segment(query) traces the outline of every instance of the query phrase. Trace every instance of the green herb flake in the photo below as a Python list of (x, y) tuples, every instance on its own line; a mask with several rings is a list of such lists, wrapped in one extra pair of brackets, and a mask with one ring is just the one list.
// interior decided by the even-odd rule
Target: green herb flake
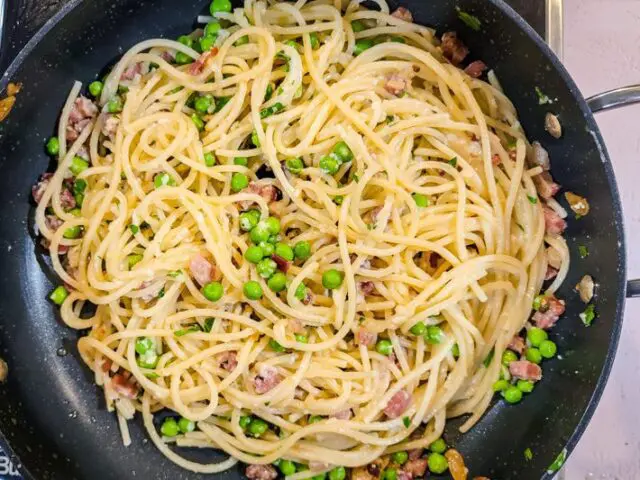
[(594, 304), (589, 304), (586, 308), (584, 312), (582, 312), (579, 316), (585, 326), (587, 327), (591, 326), (591, 325), (593, 321), (596, 317), (595, 307)]
[(457, 167), (457, 157), (453, 157), (452, 159), (448, 160), (448, 162), (447, 163), (455, 168)]
[(158, 293), (158, 298), (163, 298), (165, 294), (166, 293), (164, 288), (162, 288)]
[(581, 259), (583, 259), (589, 256), (589, 252), (587, 247), (583, 245), (579, 245), (578, 248), (578, 252)]
[(515, 149), (517, 146), (517, 138), (514, 137), (508, 140), (507, 145), (508, 149)]
[(524, 456), (527, 461), (528, 461), (532, 460), (533, 456), (533, 453), (531, 449), (530, 448), (526, 448), (524, 452)]
[(567, 450), (565, 449), (564, 448), (548, 468), (546, 473), (554, 473), (558, 471), (563, 465), (566, 459), (567, 454)]
[(538, 97), (538, 101), (539, 105), (551, 104), (553, 102), (540, 88), (536, 86), (535, 89), (536, 94)]
[(411, 424), (411, 420), (410, 417), (406, 416), (404, 417), (403, 418), (403, 423), (405, 427), (405, 428), (409, 428)]
[(203, 331), (207, 333), (210, 333), (213, 327), (215, 320), (214, 318), (210, 317), (206, 319), (205, 319)]
[(138, 233), (140, 229), (138, 225), (132, 224), (130, 225), (129, 226), (130, 230), (134, 235)]
[(358, 173), (354, 173), (351, 178), (352, 178), (352, 180), (356, 182), (357, 183), (358, 183), (360, 179), (360, 175)]
[(144, 373), (145, 377), (146, 377), (150, 379), (155, 379), (159, 378), (159, 374), (158, 374), (154, 372)]
[(463, 11), (459, 7), (455, 7), (458, 13), (458, 18), (467, 26), (475, 31), (479, 31), (482, 25), (481, 21), (475, 16)]
[(537, 202), (537, 198), (533, 196), (529, 195), (527, 195), (527, 197), (530, 203), (535, 205)]
[(495, 353), (494, 348), (492, 348), (486, 358), (484, 359), (483, 364), (487, 369), (493, 358)]
[(197, 324), (196, 324), (187, 328), (174, 331), (174, 335), (177, 337), (180, 337), (190, 333), (197, 332), (201, 331), (201, 327)]
[(167, 277), (168, 276), (172, 278), (175, 278), (182, 274), (182, 272), (181, 270), (177, 270), (175, 271), (171, 271), (167, 273)]

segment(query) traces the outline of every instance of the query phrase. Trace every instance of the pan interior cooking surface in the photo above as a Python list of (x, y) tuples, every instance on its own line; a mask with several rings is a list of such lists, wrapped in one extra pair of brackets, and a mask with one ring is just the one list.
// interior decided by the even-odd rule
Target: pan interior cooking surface
[[(46, 163), (42, 145), (56, 119), (73, 77), (87, 81), (88, 72), (95, 72), (135, 42), (162, 34), (172, 38), (193, 28), (191, 20), (200, 7), (168, 4), (159, 6), (123, 7), (106, 16), (87, 5), (76, 6), (48, 35), (61, 39), (53, 49), (50, 41), (39, 44), (12, 77), (27, 86), (0, 139), (0, 159), (10, 181), (2, 191), (6, 222), (0, 227), (8, 247), (2, 258), (7, 274), (1, 282), (7, 298), (16, 299), (0, 305), (4, 323), (0, 340), (11, 370), (8, 384), (0, 392), (8, 407), (2, 411), (3, 432), (34, 475), (67, 478), (70, 470), (78, 477), (114, 478), (135, 472), (147, 479), (188, 475), (165, 461), (150, 445), (143, 442), (144, 434), (138, 423), (132, 428), (133, 446), (122, 448), (114, 419), (106, 413), (88, 372), (81, 366), (75, 350), (76, 335), (53, 321), (57, 312), (42, 301), (56, 281), (44, 255), (35, 246), (32, 215), (25, 201), (31, 184)], [(617, 198), (611, 192), (611, 171), (599, 156), (604, 154), (592, 121), (576, 101), (575, 86), (557, 72), (534, 41), (493, 4), (469, 2), (460, 7), (477, 15), (486, 27), (478, 34), (459, 24), (454, 7), (444, 2), (436, 7), (407, 3), (418, 23), (458, 29), (475, 56), (495, 69), (508, 95), (514, 100), (529, 139), (543, 138), (553, 160), (554, 175), (569, 191), (579, 191), (591, 201), (592, 213), (579, 222), (569, 221), (569, 234), (573, 268), (560, 296), (567, 299), (567, 316), (553, 331), (563, 357), (545, 364), (545, 376), (533, 395), (514, 408), (497, 402), (474, 429), (459, 439), (455, 431), (458, 420), (449, 425), (446, 439), (462, 452), (472, 473), (500, 477), (538, 475), (558, 453), (574, 431), (591, 398), (605, 361), (610, 339), (616, 340), (621, 280), (624, 276)], [(599, 318), (590, 329), (584, 329), (577, 315), (585, 308), (570, 290), (585, 272), (603, 280), (597, 305)], [(543, 118), (550, 108), (561, 117), (565, 131), (562, 141), (550, 140), (543, 131)], [(599, 266), (593, 256), (579, 260), (577, 245), (617, 261)], [(551, 105), (537, 105), (536, 87), (550, 95)], [(213, 461), (212, 452), (190, 452), (200, 460)], [(102, 26), (93, 30), (82, 22), (88, 18)], [(594, 228), (598, 220), (613, 227), (605, 230)], [(527, 462), (522, 453), (529, 448), (534, 458)], [(139, 18), (145, 18), (145, 31), (139, 31)], [(513, 55), (513, 44), (519, 45), (518, 55)], [(86, 53), (87, 42), (96, 48)], [(84, 38), (84, 49), (78, 46), (79, 39)], [(60, 347), (73, 354), (66, 357)], [(86, 36), (87, 28), (96, 36)], [(523, 55), (532, 62), (522, 63)], [(42, 84), (46, 70), (47, 86)], [(562, 395), (564, 402), (553, 401)]]

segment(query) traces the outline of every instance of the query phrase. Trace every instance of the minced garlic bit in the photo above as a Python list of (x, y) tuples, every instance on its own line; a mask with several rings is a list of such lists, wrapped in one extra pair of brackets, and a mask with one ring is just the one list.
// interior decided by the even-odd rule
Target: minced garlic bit
[(454, 480), (466, 480), (468, 475), (469, 470), (467, 468), (464, 463), (464, 460), (462, 456), (456, 449), (450, 449), (444, 454), (447, 460), (450, 473)]
[(562, 127), (557, 116), (551, 113), (547, 113), (545, 117), (545, 129), (553, 138), (559, 139), (562, 135)]
[(8, 366), (6, 362), (2, 359), (0, 357), (0, 383), (4, 382), (6, 379), (8, 375)]
[(582, 197), (571, 192), (566, 192), (565, 197), (570, 207), (573, 212), (580, 216), (585, 216), (589, 213), (590, 209), (589, 204), (586, 198)]
[(4, 120), (9, 114), (15, 103), (16, 99), (15, 95), (21, 91), (22, 84), (9, 83), (6, 92), (8, 96), (0, 101), (0, 122)]
[(579, 294), (581, 300), (585, 303), (589, 303), (592, 299), (594, 294), (595, 284), (593, 278), (589, 275), (585, 275), (576, 286), (576, 290)]

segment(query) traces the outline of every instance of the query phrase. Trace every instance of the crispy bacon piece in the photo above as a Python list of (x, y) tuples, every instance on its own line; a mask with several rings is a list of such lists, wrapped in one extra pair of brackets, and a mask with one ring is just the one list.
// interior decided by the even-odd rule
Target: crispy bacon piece
[(334, 418), (341, 420), (348, 420), (352, 417), (352, 413), (351, 409), (347, 409), (335, 413), (330, 416)]
[(394, 394), (384, 409), (384, 413), (390, 418), (396, 418), (404, 413), (411, 403), (411, 394), (404, 390), (401, 390)]
[(137, 75), (141, 75), (142, 71), (142, 62), (137, 62), (134, 64), (129, 66), (125, 69), (121, 75), (120, 80), (134, 80)]
[(385, 90), (391, 94), (397, 96), (401, 95), (408, 87), (408, 82), (406, 78), (399, 74), (395, 73), (388, 76), (388, 77), (384, 85)]
[(291, 262), (278, 255), (274, 254), (271, 257), (277, 265), (280, 270), (285, 273), (288, 271), (291, 265)]
[(413, 21), (413, 17), (411, 11), (403, 7), (398, 7), (391, 15), (392, 17), (397, 18), (406, 22), (412, 23)]
[(403, 471), (411, 476), (411, 478), (423, 477), (426, 471), (427, 467), (427, 458), (417, 458), (419, 459), (410, 460), (403, 465), (402, 470)]
[(363, 327), (359, 327), (361, 328), (358, 330), (356, 338), (358, 343), (367, 347), (373, 346), (376, 342), (377, 338), (377, 334), (375, 332), (371, 332)]
[(534, 363), (527, 360), (519, 360), (517, 361), (512, 361), (509, 365), (509, 371), (514, 378), (519, 379), (526, 380), (539, 381), (542, 377), (542, 370), (540, 366)]
[(441, 40), (441, 47), (444, 55), (453, 65), (457, 66), (461, 64), (469, 53), (469, 51), (465, 44), (459, 39), (456, 32), (451, 31), (443, 33)]
[(532, 320), (538, 328), (547, 329), (553, 327), (565, 310), (565, 302), (556, 298), (553, 294), (546, 296), (542, 307), (533, 315)]
[(358, 283), (359, 292), (366, 296), (367, 295), (371, 295), (375, 290), (375, 286), (373, 282), (371, 281), (363, 281)]
[(137, 399), (139, 392), (139, 386), (130, 372), (125, 370), (126, 371), (120, 371), (111, 378), (111, 384), (114, 390), (121, 396), (131, 399)]
[(553, 197), (558, 193), (561, 188), (561, 186), (554, 181), (550, 173), (545, 171), (540, 174), (533, 177), (533, 179), (536, 189), (541, 197), (548, 200)]
[(412, 449), (408, 451), (408, 456), (409, 460), (414, 460), (418, 459), (423, 455), (424, 451), (424, 449), (420, 448), (415, 448), (417, 449)]
[(551, 280), (557, 276), (558, 272), (558, 270), (553, 267), (549, 265), (548, 264), (547, 269), (545, 275), (545, 279), (546, 281)]
[(209, 51), (202, 53), (199, 58), (188, 67), (188, 73), (193, 76), (198, 75), (202, 73), (209, 59), (217, 55), (218, 51), (218, 47), (212, 47)]
[(74, 105), (69, 115), (68, 122), (66, 129), (66, 139), (71, 142), (77, 139), (79, 135), (84, 129), (98, 113), (98, 107), (89, 99), (81, 95), (75, 100)]
[(201, 254), (196, 254), (191, 259), (189, 267), (192, 275), (196, 282), (202, 286), (215, 280), (219, 280), (221, 275), (217, 267), (208, 260)]
[(479, 78), (484, 72), (487, 68), (486, 64), (480, 60), (475, 61), (470, 63), (464, 70), (468, 75), (474, 78)]
[(230, 372), (236, 368), (238, 364), (237, 357), (237, 353), (234, 351), (226, 351), (219, 355), (217, 359), (221, 368)]
[(33, 185), (32, 190), (32, 195), (35, 202), (37, 204), (40, 202), (53, 176), (53, 173), (45, 172), (40, 177), (36, 184)]
[(500, 154), (493, 154), (492, 159), (492, 164), (495, 166), (499, 165), (501, 163), (501, 159), (499, 155)]
[(556, 212), (549, 207), (545, 206), (543, 210), (545, 225), (546, 232), (551, 235), (561, 235), (567, 227), (566, 221), (559, 216)]
[(260, 366), (258, 374), (254, 380), (254, 387), (255, 391), (259, 394), (263, 394), (269, 391), (273, 388), (280, 383), (281, 379), (276, 368), (272, 366), (264, 364)]
[(508, 346), (509, 349), (514, 351), (519, 354), (523, 354), (525, 347), (525, 342), (523, 338), (517, 335), (512, 338), (512, 339)]

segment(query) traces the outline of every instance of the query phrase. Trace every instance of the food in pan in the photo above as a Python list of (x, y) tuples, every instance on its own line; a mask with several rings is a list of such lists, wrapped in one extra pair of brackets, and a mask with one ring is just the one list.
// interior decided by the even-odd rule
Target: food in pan
[[(341, 10), (326, 2), (247, 2), (233, 10), (228, 0), (214, 0), (203, 28), (175, 40), (151, 38), (131, 48), (104, 78), (72, 89), (47, 149), (59, 162), (55, 172), (44, 174), (33, 188), (37, 225), (61, 283), (50, 295), (68, 326), (88, 332), (78, 340), (78, 350), (104, 392), (107, 408), (116, 413), (125, 444), (131, 443), (127, 424), (139, 411), (152, 442), (171, 460), (192, 472), (219, 473), (242, 461), (250, 479), (326, 477), (367, 479), (405, 480), (450, 469), (459, 479), (466, 475), (462, 458), (441, 438), (447, 417), (467, 416), (460, 430), (467, 431), (478, 421), (498, 391), (507, 403), (518, 403), (542, 377), (541, 363), (557, 353), (549, 332), (564, 310), (564, 302), (554, 295), (570, 268), (563, 207), (553, 198), (561, 188), (551, 178), (549, 157), (540, 143), (527, 141), (513, 106), (482, 60), (468, 61), (469, 51), (454, 31), (436, 37), (435, 30), (413, 23), (411, 12), (401, 7), (393, 12), (380, 0), (376, 10), (345, 2)], [(229, 459), (203, 465), (179, 456), (182, 446), (221, 449)]]

